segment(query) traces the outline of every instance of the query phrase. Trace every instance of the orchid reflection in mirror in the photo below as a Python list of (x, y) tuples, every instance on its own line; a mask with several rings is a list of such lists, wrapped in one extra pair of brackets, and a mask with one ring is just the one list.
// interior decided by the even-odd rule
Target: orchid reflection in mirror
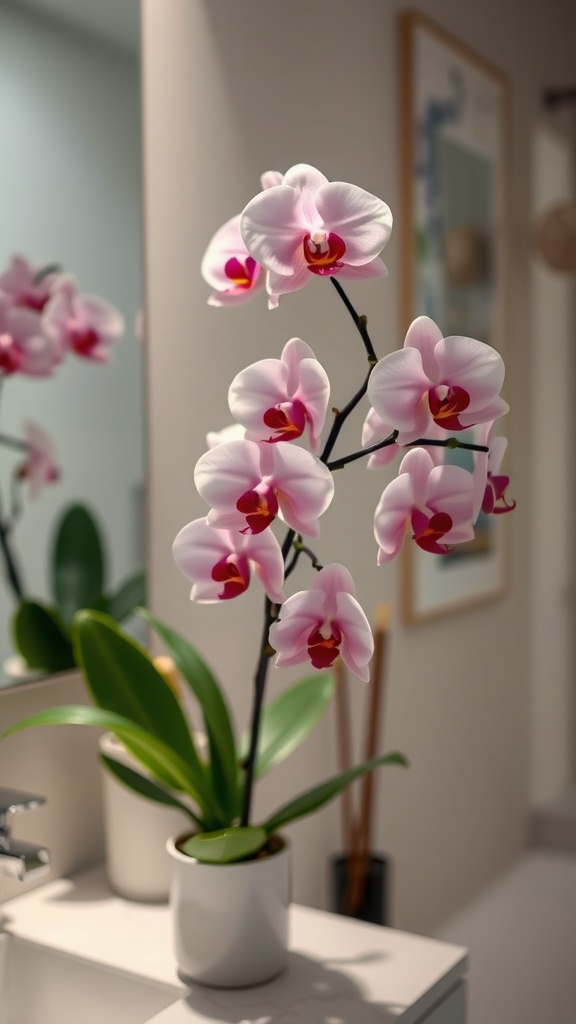
[(14, 645), (23, 661), (24, 670), (51, 673), (69, 670), (77, 666), (71, 633), (72, 622), (76, 612), (83, 608), (94, 608), (107, 612), (115, 621), (122, 622), (132, 614), (135, 607), (145, 601), (145, 578), (142, 572), (134, 574), (114, 589), (109, 588), (107, 580), (105, 548), (101, 531), (93, 515), (88, 508), (80, 504), (73, 504), (66, 509), (58, 522), (50, 558), (51, 603), (46, 603), (32, 598), (21, 600), (11, 620)]

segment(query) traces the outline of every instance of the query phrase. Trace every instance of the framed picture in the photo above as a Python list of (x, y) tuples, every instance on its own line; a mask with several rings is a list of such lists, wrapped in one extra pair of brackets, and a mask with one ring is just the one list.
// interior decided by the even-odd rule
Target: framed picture
[[(509, 85), (505, 75), (420, 13), (409, 11), (400, 14), (401, 46), (402, 317), (404, 330), (417, 315), (431, 316), (445, 336), (462, 335), (482, 340), (503, 352), (505, 314), (504, 251), (505, 226)], [(456, 611), (500, 595), (504, 587), (503, 516), (490, 516), (478, 521), (475, 540), (442, 557), (428, 554), (413, 545), (406, 545), (402, 601), (405, 621), (415, 622)], [(450, 453), (450, 457), (469, 455), (461, 451)]]

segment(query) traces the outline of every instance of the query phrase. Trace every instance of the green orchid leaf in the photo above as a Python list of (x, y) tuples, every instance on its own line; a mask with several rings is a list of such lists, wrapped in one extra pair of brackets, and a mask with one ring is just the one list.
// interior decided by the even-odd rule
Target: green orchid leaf
[(122, 784), (139, 795), (154, 802), (180, 810), (197, 825), (202, 824), (190, 808), (185, 805), (169, 792), (147, 777), (140, 774), (122, 762), (101, 753), (100, 759), (112, 775)]
[(84, 672), (86, 682), (95, 702), (100, 708), (116, 713), (129, 719), (172, 749), (188, 766), (188, 772), (203, 807), (215, 811), (215, 800), (210, 788), (208, 773), (197, 752), (188, 724), (178, 701), (163, 677), (156, 669), (146, 651), (124, 633), (110, 617), (96, 611), (86, 610), (77, 614), (74, 621), (73, 636), (77, 659)]
[(335, 797), (356, 779), (381, 766), (392, 765), (408, 766), (408, 761), (402, 754), (395, 752), (368, 761), (332, 778), (305, 792), (286, 804), (270, 818), (265, 822), (263, 826), (268, 834), (272, 834), (287, 824), (316, 811)]
[(80, 609), (88, 607), (104, 591), (104, 555), (101, 538), (95, 521), (87, 508), (78, 503), (68, 508), (61, 520), (57, 532), (52, 559), (52, 589), (59, 612), (67, 627), (71, 624), (75, 613)]
[[(153, 777), (168, 788), (183, 792), (191, 796), (203, 811), (203, 804), (188, 766), (169, 746), (129, 719), (119, 714), (96, 707), (78, 705), (66, 705), (43, 710), (19, 722), (4, 733), (4, 737), (26, 728), (43, 725), (74, 725), (95, 726), (111, 732), (121, 740), (125, 746)], [(203, 813), (204, 827), (210, 826), (212, 819)]]
[[(265, 707), (262, 712), (256, 768), (256, 779), (260, 777), (287, 758), (307, 737), (317, 724), (324, 713), (334, 693), (334, 677), (330, 674), (318, 674), (300, 681), (282, 693)], [(248, 754), (250, 733), (246, 732), (243, 738), (241, 748), (241, 760)]]
[(146, 577), (144, 572), (138, 572), (127, 579), (115, 592), (108, 596), (106, 612), (117, 622), (121, 622), (134, 612), (134, 610), (146, 600)]
[(151, 626), (163, 642), (201, 708), (210, 751), (210, 768), (213, 788), (222, 809), (230, 822), (239, 815), (239, 797), (238, 774), (235, 751), (236, 746), (231, 717), (225, 697), (211, 670), (192, 645), (184, 638), (143, 608), (138, 608), (138, 612)]
[(225, 864), (243, 860), (257, 852), (266, 844), (267, 834), (263, 827), (255, 826), (248, 827), (235, 827), (197, 834), (188, 839), (181, 849), (186, 854), (204, 863)]
[(32, 601), (23, 601), (15, 611), (12, 622), (12, 629), (14, 644), (30, 668), (42, 669), (49, 673), (65, 671), (75, 667), (75, 661), (71, 642), (55, 610), (38, 602)]

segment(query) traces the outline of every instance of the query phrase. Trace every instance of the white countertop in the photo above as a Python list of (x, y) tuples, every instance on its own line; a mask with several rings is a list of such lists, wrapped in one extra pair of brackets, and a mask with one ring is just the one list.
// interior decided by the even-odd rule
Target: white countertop
[(154, 1018), (154, 1024), (198, 1024), (223, 1022), (237, 1024), (316, 1024), (416, 1024), (458, 984), (468, 967), (464, 948), (299, 906), (291, 907), (291, 956), (287, 972), (265, 985), (250, 989), (226, 991), (197, 986), (191, 989), (179, 980), (173, 955), (169, 907), (129, 902), (111, 893), (100, 868), (75, 877), (56, 881), (3, 904), (1, 925), (10, 933), (27, 942), (51, 947), (61, 953), (93, 962), (113, 971), (149, 979), (174, 988), (176, 1003)]

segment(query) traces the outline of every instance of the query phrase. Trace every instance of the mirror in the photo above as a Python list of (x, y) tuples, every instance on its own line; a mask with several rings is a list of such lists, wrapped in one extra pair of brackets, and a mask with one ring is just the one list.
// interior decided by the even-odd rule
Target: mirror
[[(106, 588), (109, 592), (144, 565), (143, 352), (136, 321), (142, 305), (139, 0), (2, 0), (0, 7), (0, 276), (18, 254), (32, 263), (34, 275), (51, 264), (73, 276), (80, 294), (96, 296), (117, 309), (126, 324), (122, 336), (109, 341), (110, 360), (98, 362), (88, 345), (63, 345), (63, 357), (50, 376), (35, 376), (3, 365), (0, 399), (0, 515), (26, 597), (53, 604), (49, 568), (57, 525), (66, 509), (80, 502), (97, 522), (106, 551)], [(36, 424), (51, 439), (59, 476), (33, 497), (33, 480), (18, 477), (29, 452), (12, 442), (30, 438), (28, 423)], [(16, 602), (7, 576), (5, 557), (0, 563), (0, 666), (14, 651), (11, 622)], [(0, 342), (6, 346), (6, 326), (0, 323)], [(10, 682), (0, 671), (0, 687)], [(36, 278), (35, 288), (50, 280)]]

